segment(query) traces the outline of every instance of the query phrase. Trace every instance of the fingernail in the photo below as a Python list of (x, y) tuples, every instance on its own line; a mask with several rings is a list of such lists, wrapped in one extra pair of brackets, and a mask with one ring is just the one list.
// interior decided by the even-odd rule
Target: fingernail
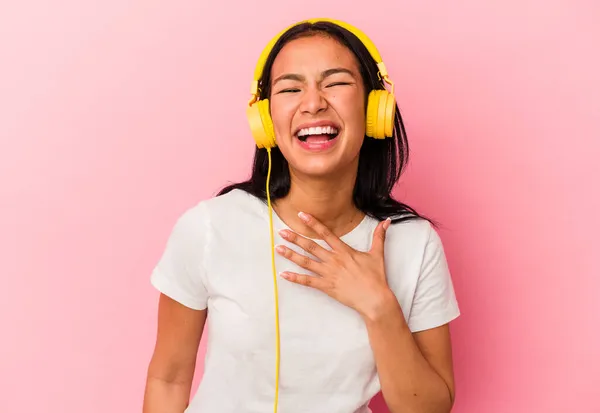
[(384, 221), (384, 225), (383, 223), (384, 230), (387, 230), (389, 227), (391, 223), (391, 218), (389, 217)]
[(281, 272), (279, 275), (283, 278), (287, 279), (289, 278), (289, 274), (285, 272)]
[(276, 247), (276, 251), (279, 253), (284, 253), (285, 249), (283, 246), (279, 245), (277, 246)]
[(287, 238), (288, 236), (288, 234), (286, 230), (280, 230), (279, 233), (279, 235), (283, 237), (283, 238)]
[(299, 212), (298, 215), (303, 221), (308, 221), (309, 218), (308, 215), (303, 212)]

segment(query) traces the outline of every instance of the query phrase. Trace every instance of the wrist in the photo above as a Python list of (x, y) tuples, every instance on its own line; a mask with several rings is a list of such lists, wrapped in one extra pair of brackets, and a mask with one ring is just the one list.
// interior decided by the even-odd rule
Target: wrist
[(367, 324), (376, 324), (390, 317), (400, 316), (404, 319), (400, 305), (395, 295), (391, 289), (386, 288), (374, 297), (373, 298), (368, 306), (361, 311), (361, 315)]

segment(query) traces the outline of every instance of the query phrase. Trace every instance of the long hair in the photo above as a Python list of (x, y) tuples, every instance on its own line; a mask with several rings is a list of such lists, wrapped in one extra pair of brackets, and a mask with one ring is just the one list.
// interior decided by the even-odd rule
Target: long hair
[[(396, 104), (393, 139), (374, 139), (366, 137), (360, 150), (358, 168), (353, 195), (355, 206), (366, 214), (379, 220), (383, 220), (389, 217), (395, 222), (418, 218), (428, 219), (420, 215), (411, 207), (392, 198), (391, 192), (399, 179), (408, 161), (409, 149), (405, 130), (399, 109)], [(260, 88), (260, 100), (270, 97), (271, 69), (274, 61), (279, 52), (286, 43), (297, 38), (319, 34), (323, 34), (333, 37), (352, 52), (359, 63), (361, 75), (367, 95), (372, 89), (385, 89), (384, 83), (378, 76), (378, 69), (376, 63), (363, 43), (350, 31), (329, 22), (317, 22), (313, 23), (303, 23), (292, 27), (279, 38), (266, 60), (263, 72), (259, 82)], [(216, 196), (224, 195), (234, 189), (240, 189), (249, 193), (266, 202), (266, 184), (268, 168), (268, 156), (266, 149), (256, 147), (251, 175), (248, 180), (227, 186), (220, 190)], [(289, 193), (291, 183), (288, 163), (277, 146), (271, 149), (272, 167), (270, 186), (270, 194), (272, 201), (284, 197)]]

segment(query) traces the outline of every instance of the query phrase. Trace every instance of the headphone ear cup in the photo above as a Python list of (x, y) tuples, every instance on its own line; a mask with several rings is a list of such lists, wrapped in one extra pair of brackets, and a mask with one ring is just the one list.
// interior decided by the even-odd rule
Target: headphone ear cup
[(376, 99), (378, 91), (373, 89), (369, 94), (367, 102), (366, 119), (366, 135), (369, 137), (374, 138), (376, 134), (375, 134), (377, 118), (377, 108), (378, 100)]
[(396, 104), (395, 97), (392, 93), (386, 92), (385, 112), (384, 121), (384, 133), (386, 137), (393, 137), (395, 116), (396, 114)]
[(267, 98), (256, 102), (247, 108), (247, 116), (252, 135), (259, 149), (260, 148), (272, 148), (276, 146), (274, 129), (271, 117), (269, 111), (269, 102)]
[(371, 91), (368, 98), (366, 116), (366, 135), (376, 139), (383, 139), (393, 136), (393, 130), (395, 114), (395, 99), (393, 95), (386, 90), (375, 89)]

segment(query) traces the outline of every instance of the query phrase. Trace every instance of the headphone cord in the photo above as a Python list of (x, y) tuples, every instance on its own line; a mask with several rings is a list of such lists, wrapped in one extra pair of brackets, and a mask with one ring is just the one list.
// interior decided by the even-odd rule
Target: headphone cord
[(278, 290), (277, 285), (277, 277), (275, 263), (273, 220), (273, 215), (270, 194), (270, 181), (272, 165), (271, 155), (271, 151), (269, 147), (267, 147), (268, 161), (269, 159), (267, 177), (266, 190), (269, 213), (269, 222), (271, 241), (271, 255), (273, 274), (275, 306), (275, 318), (276, 340), (276, 361), (275, 384), (274, 413), (278, 413), (279, 378), (280, 364), (280, 339), (279, 316)]

